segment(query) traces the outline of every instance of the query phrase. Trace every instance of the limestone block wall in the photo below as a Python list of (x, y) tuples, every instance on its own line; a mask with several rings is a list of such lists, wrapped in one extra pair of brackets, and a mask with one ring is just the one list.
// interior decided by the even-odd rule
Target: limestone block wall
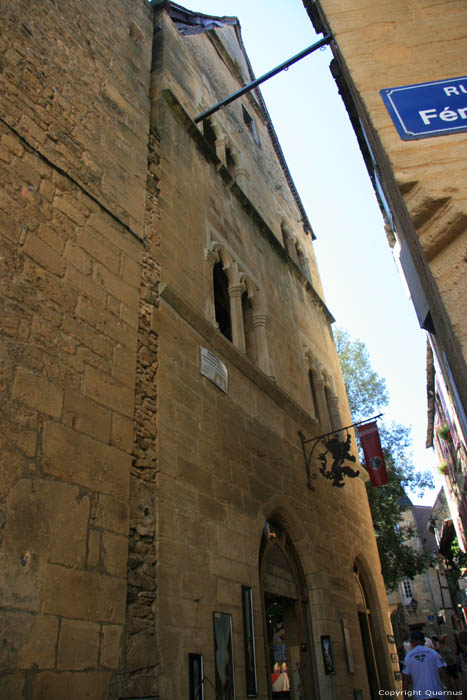
[[(224, 62), (219, 61), (217, 50), (207, 35), (181, 37), (167, 14), (163, 13), (157, 18), (160, 29), (153, 80), (154, 92), (165, 97), (153, 110), (153, 120), (159, 131), (164, 129), (167, 157), (162, 156), (161, 179), (167, 185), (161, 189), (161, 205), (164, 210), (176, 210), (175, 225), (170, 221), (170, 235), (162, 238), (161, 257), (162, 279), (171, 279), (171, 284), (209, 317), (206, 305), (212, 296), (212, 265), (205, 255), (216, 243), (221, 244), (260, 290), (262, 308), (267, 316), (268, 337), (282, 337), (282, 346), (270, 344), (271, 371), (278, 383), (312, 411), (304, 348), (310, 346), (318, 362), (329, 365), (330, 374), (340, 372), (328, 325), (324, 324), (322, 331), (313, 332), (321, 322), (322, 312), (330, 320), (331, 316), (324, 306), (321, 283), (315, 262), (311, 237), (301, 232), (299, 238), (306, 248), (312, 273), (311, 286), (299, 271), (297, 263), (286, 251), (281, 232), (281, 218), (276, 212), (291, 212), (290, 219), (297, 221), (300, 214), (280, 167), (265, 125), (258, 120), (258, 129), (261, 134), (261, 148), (256, 148), (250, 133), (246, 134), (242, 118), (238, 116), (239, 105), (217, 117), (219, 135), (230, 129), (237, 136), (238, 158), (243, 160), (249, 180), (228, 173), (224, 162), (202, 137), (202, 125), (188, 125), (197, 105), (197, 93), (207, 100), (219, 99), (204, 84), (207, 79), (204, 70), (214, 83), (222, 81), (222, 95), (229, 94), (238, 88), (236, 76)], [(278, 267), (286, 259), (288, 272), (285, 276), (274, 274), (265, 264), (267, 251), (281, 247), (275, 258)], [(175, 121), (164, 104), (169, 102), (187, 126), (184, 132), (179, 132)], [(193, 154), (193, 138), (202, 143), (208, 157), (200, 161)], [(266, 233), (251, 237), (252, 217)], [(221, 178), (212, 178), (213, 167), (221, 170)], [(296, 287), (293, 296), (288, 295), (289, 283)], [(188, 128), (197, 128), (195, 137), (186, 132)], [(296, 305), (295, 294), (305, 303)], [(339, 390), (343, 400), (345, 393), (341, 384)], [(176, 95), (182, 95), (186, 109)], [(178, 154), (177, 169), (172, 161)], [(205, 175), (194, 178), (194, 171)], [(221, 30), (230, 33), (232, 29), (228, 27)], [(249, 188), (250, 179), (255, 188)]]
[[(281, 227), (297, 238), (305, 250), (313, 284), (321, 298), (324, 298), (313, 249), (311, 235), (304, 235), (303, 216), (292, 196), (285, 176), (271, 143), (267, 117), (258, 93), (253, 91), (234, 102), (226, 109), (213, 115), (210, 120), (217, 137), (215, 147), (219, 159), (225, 164), (225, 148), (229, 149), (235, 162), (235, 179), (280, 242), (284, 246), (284, 234)], [(187, 63), (180, 59), (180, 37), (175, 26), (167, 15), (161, 14), (158, 18), (160, 38), (156, 46), (153, 79), (158, 91), (166, 88), (171, 90), (191, 119), (229, 95), (251, 79), (238, 39), (238, 27), (231, 25), (224, 26), (205, 34), (184, 37), (183, 51), (189, 49), (190, 59)], [(244, 119), (244, 109), (254, 121), (256, 137), (252, 134)], [(170, 64), (171, 69), (167, 71), (157, 69)]]
[[(297, 430), (316, 435), (323, 429), (314, 418), (305, 349), (310, 347), (332, 376), (343, 424), (350, 419), (330, 328), (331, 316), (313, 287), (309, 286), (262, 213), (261, 204), (274, 191), (278, 208), (294, 209), (293, 195), (279, 192), (269, 175), (257, 179), (254, 190), (248, 190), (230, 173), (191, 119), (200, 79), (193, 67), (204, 50), (211, 75), (215, 69), (226, 79), (224, 62), (210, 58), (213, 48), (209, 36), (181, 37), (165, 14), (158, 16), (160, 51), (155, 53), (152, 122), (160, 137), (159, 194), (160, 216), (160, 302), (153, 314), (152, 327), (158, 338), (158, 469), (156, 477), (157, 610), (158, 690), (161, 698), (183, 697), (188, 685), (187, 654), (203, 654), (205, 675), (214, 683), (213, 611), (232, 614), (237, 698), (246, 698), (241, 601), (241, 584), (250, 586), (253, 592), (259, 697), (267, 698), (266, 656), (259, 572), (259, 549), (265, 521), (271, 517), (280, 518), (296, 547), (306, 580), (317, 681), (322, 697), (350, 700), (360, 687), (369, 698), (354, 586), (354, 564), (358, 560), (371, 583), (369, 594), (374, 615), (382, 688), (394, 687), (386, 636), (391, 633), (375, 540), (363, 481), (348, 481), (344, 489), (335, 489), (321, 476), (313, 482), (315, 491), (307, 490), (305, 467)], [(236, 266), (261, 289), (273, 378), (259, 367), (257, 361), (221, 334), (212, 315), (212, 265), (213, 241), (229, 252), (229, 272)], [(228, 368), (228, 389), (226, 394), (200, 374), (200, 348), (211, 350)], [(319, 638), (327, 634), (335, 640), (336, 676), (325, 676)], [(341, 619), (348, 621), (356, 671), (347, 672)], [(266, 162), (273, 158), (266, 141), (262, 146)], [(311, 470), (316, 473), (319, 463), (315, 458)], [(229, 92), (237, 87), (231, 76)]]
[[(159, 687), (160, 698), (183, 697), (188, 685), (187, 654), (203, 654), (205, 675), (214, 683), (212, 613), (217, 610), (232, 614), (237, 698), (246, 698), (241, 597), (241, 584), (252, 587), (259, 696), (263, 700), (268, 697), (261, 594), (258, 570), (259, 547), (266, 518), (280, 517), (298, 552), (308, 587), (313, 649), (321, 697), (351, 700), (354, 688), (368, 688), (354, 595), (353, 564), (361, 555), (376, 580), (375, 626), (381, 631), (376, 641), (387, 654), (386, 634), (391, 632), (384, 604), (384, 586), (378, 576), (378, 560), (364, 486), (358, 478), (339, 491), (321, 477), (313, 482), (316, 491), (307, 491), (303, 458), (297, 438), (297, 428), (312, 428), (278, 404), (273, 385), (262, 390), (243, 372), (238, 356), (204, 324), (192, 307), (188, 310), (180, 301), (164, 292), (154, 323), (159, 335), (159, 470), (157, 479), (158, 609), (157, 630), (160, 666)], [(199, 346), (210, 348), (228, 365), (229, 391), (227, 396), (199, 373)], [(332, 635), (337, 675), (326, 677), (322, 663), (319, 635)], [(347, 674), (341, 620), (347, 619), (356, 672)], [(383, 688), (391, 687), (390, 671), (380, 666)], [(184, 353), (179, 350), (182, 337)]]
[(2, 381), (0, 496), (1, 655), (0, 696), (7, 698), (107, 698), (112, 674), (117, 670), (126, 611), (130, 472), (132, 462), (136, 361), (149, 128), (149, 76), (152, 29), (150, 13), (144, 2), (62, 4), (47, 0), (41, 3), (4, 2), (0, 11), (0, 94), (0, 224), (1, 270), (0, 361)]
[(336, 54), (340, 57), (347, 79), (361, 110), (361, 118), (369, 136), (395, 217), (398, 232), (408, 245), (423, 286), (435, 322), (437, 339), (448, 360), (460, 394), (465, 404), (467, 400), (466, 372), (467, 330), (461, 299), (466, 295), (467, 204), (465, 186), (466, 174), (467, 132), (410, 141), (401, 140), (379, 93), (380, 89), (464, 76), (464, 47), (466, 38), (467, 10), (463, 0), (448, 0), (434, 3), (426, 0), (368, 1), (303, 0), (306, 7), (319, 6), (336, 40)]

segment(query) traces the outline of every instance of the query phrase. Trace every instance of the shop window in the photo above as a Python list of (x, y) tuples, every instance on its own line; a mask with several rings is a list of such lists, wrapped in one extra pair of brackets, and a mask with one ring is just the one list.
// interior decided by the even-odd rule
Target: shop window
[(243, 105), (242, 106), (243, 120), (252, 135), (255, 142), (259, 145), (259, 140), (256, 128), (256, 125), (254, 120)]
[(213, 267), (213, 283), (214, 295), (215, 319), (222, 334), (232, 342), (232, 332), (231, 315), (229, 291), (229, 282), (226, 273), (224, 272), (222, 262), (217, 262)]

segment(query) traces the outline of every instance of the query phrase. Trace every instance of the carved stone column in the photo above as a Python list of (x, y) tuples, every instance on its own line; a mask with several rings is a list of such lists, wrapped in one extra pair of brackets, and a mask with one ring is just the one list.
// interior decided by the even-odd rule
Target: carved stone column
[(239, 284), (229, 284), (229, 290), (231, 313), (232, 337), (233, 344), (244, 354), (246, 351), (243, 317), (242, 302), (242, 296), (245, 288)]
[(268, 317), (264, 312), (253, 312), (252, 318), (255, 331), (258, 355), (258, 366), (267, 376), (271, 377), (273, 376), (267, 341), (267, 329)]

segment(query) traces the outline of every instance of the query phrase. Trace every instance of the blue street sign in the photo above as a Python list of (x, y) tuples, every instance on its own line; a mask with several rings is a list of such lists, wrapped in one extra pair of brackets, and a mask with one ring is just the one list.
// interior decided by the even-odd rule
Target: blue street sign
[(411, 85), (395, 87), (381, 90), (380, 93), (401, 138), (405, 140), (410, 140), (461, 132), (467, 130), (467, 76)]

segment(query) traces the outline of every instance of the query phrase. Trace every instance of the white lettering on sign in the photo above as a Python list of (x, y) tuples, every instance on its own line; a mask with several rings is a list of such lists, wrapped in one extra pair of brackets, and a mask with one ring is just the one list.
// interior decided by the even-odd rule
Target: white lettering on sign
[(459, 95), (463, 93), (467, 94), (467, 88), (462, 84), (457, 85), (459, 86), (447, 86), (443, 88), (444, 91), (447, 96), (454, 95)]
[(438, 118), (444, 121), (450, 122), (451, 121), (455, 121), (459, 119), (467, 119), (467, 107), (465, 107), (454, 110), (447, 106), (438, 114), (436, 109), (431, 109), (423, 110), (418, 112), (424, 124), (429, 125), (431, 121)]
[(212, 352), (205, 348), (201, 347), (201, 360), (200, 373), (212, 382), (225, 393), (228, 394), (228, 373), (226, 365)]
[(421, 117), (423, 122), (428, 125), (430, 124), (430, 119), (437, 118), (437, 113), (435, 109), (431, 109), (427, 110), (419, 111), (419, 113)]

